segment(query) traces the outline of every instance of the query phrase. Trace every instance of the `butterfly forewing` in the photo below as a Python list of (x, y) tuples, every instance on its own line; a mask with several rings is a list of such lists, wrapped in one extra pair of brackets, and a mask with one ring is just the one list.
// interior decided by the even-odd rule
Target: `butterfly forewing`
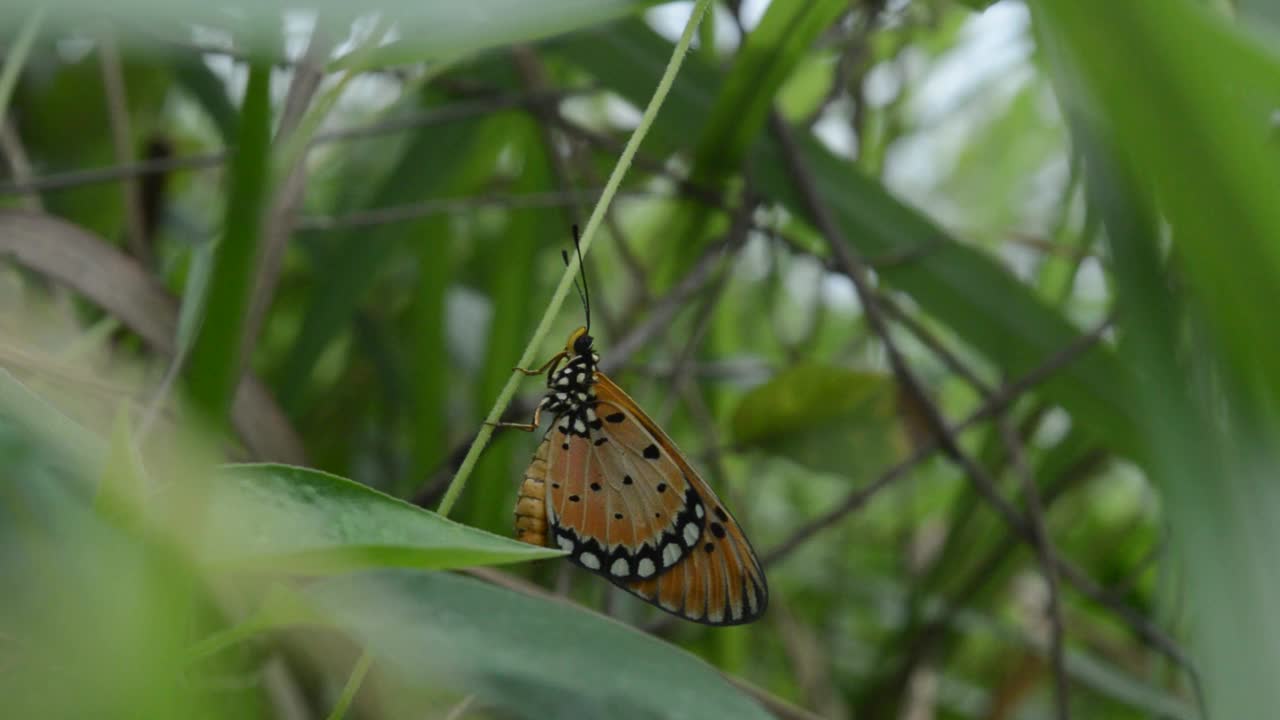
[(614, 406), (625, 410), (644, 430), (656, 439), (664, 455), (668, 455), (679, 468), (705, 509), (704, 528), (696, 544), (674, 571), (657, 577), (621, 584), (624, 589), (671, 612), (708, 624), (736, 624), (752, 621), (763, 613), (767, 604), (767, 584), (755, 553), (737, 523), (671, 440), (638, 406), (626, 393), (602, 373), (597, 373), (596, 393), (599, 400), (598, 412), (605, 414)]
[(571, 552), (571, 561), (616, 581), (650, 578), (667, 571), (694, 549), (703, 531), (707, 511), (700, 495), (692, 490), (687, 477), (670, 452), (628, 411), (601, 403), (596, 408), (596, 418), (583, 437), (572, 433), (572, 425), (554, 424), (550, 431), (548, 514), (555, 544)]

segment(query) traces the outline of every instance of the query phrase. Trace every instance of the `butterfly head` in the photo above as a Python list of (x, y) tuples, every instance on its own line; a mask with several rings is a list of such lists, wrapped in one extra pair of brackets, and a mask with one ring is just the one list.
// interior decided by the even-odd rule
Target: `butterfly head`
[(591, 356), (593, 353), (593, 337), (589, 335), (587, 327), (579, 327), (571, 333), (566, 344), (566, 352), (574, 356)]

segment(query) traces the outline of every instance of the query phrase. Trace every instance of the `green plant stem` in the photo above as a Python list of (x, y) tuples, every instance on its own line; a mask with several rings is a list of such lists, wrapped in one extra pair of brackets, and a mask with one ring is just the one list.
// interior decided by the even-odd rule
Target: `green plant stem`
[[(596, 230), (612, 200), (636, 153), (666, 97), (682, 64), (698, 25), (710, 4), (710, 0), (698, 0), (658, 84), (634, 132), (630, 137), (615, 166), (581, 236), (581, 252), (585, 256), (594, 239)], [(513, 371), (499, 395), (469, 449), (458, 471), (451, 482), (437, 510), (440, 515), (447, 515), (455, 504), (504, 410), (509, 404), (523, 375)], [(545, 312), (518, 363), (518, 367), (528, 367), (550, 328), (553, 319), (567, 296), (573, 280), (579, 270), (577, 255), (570, 255), (570, 260)]]
[(357, 660), (341, 693), (327, 719), (328, 720), (342, 720), (354, 699), (362, 684), (365, 677), (373, 662), (373, 657), (366, 649)]

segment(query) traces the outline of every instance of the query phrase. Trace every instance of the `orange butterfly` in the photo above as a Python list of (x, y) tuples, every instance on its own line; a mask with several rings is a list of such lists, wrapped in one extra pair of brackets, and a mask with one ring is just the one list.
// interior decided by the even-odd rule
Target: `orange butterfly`
[[(537, 428), (544, 409), (555, 417), (526, 472), (515, 508), (517, 538), (530, 544), (563, 548), (572, 563), (604, 577), (632, 594), (682, 618), (709, 625), (734, 625), (753, 621), (763, 615), (769, 598), (762, 566), (738, 524), (668, 436), (613, 382), (597, 368), (599, 360), (586, 326), (570, 334), (565, 348), (537, 370), (519, 370), (530, 376), (546, 373), (548, 390), (529, 424), (505, 423), (531, 432)], [(589, 320), (588, 297), (581, 291)]]

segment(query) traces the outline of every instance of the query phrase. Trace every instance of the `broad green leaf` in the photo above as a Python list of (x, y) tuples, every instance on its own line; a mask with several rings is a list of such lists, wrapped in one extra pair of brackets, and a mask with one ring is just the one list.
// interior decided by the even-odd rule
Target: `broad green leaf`
[(856, 477), (887, 467), (902, 453), (902, 440), (895, 412), (895, 385), (892, 379), (881, 374), (817, 365), (803, 365), (785, 371), (744, 396), (733, 417), (732, 426), (735, 443), (781, 455), (813, 468)]
[(470, 528), (348, 480), (321, 472), (281, 464), (230, 465), (211, 491), (205, 559), (216, 566), (244, 569), (267, 569), (308, 574), (334, 573), (357, 568), (394, 566), (435, 569), (516, 562), (558, 556), (560, 551), (540, 548)]
[(361, 643), (378, 661), (376, 665), (418, 688), (446, 688), (461, 695), (475, 694), (480, 705), (501, 710), (503, 716), (530, 719), (607, 717), (616, 720), (731, 718), (743, 720), (771, 717), (702, 660), (630, 627), (557, 601), (530, 597), (453, 574), (380, 571), (324, 580), (303, 593), (329, 621)]

